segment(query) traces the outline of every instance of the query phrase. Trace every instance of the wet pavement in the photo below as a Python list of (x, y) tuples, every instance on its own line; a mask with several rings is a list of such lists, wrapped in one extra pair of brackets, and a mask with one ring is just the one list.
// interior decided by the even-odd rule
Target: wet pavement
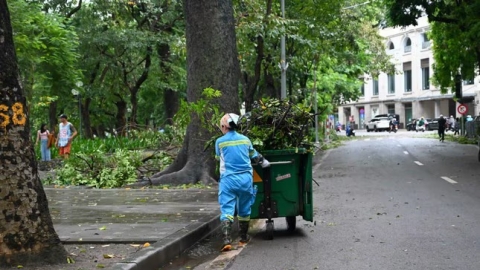
[[(120, 269), (137, 269), (134, 264), (140, 265), (140, 260), (145, 261), (145, 257), (152, 256), (157, 253), (167, 253), (166, 260), (172, 254), (180, 253), (198, 241), (217, 228), (218, 224), (219, 208), (217, 201), (217, 189), (216, 187), (201, 189), (92, 189), (70, 188), (45, 188), (54, 225), (61, 240), (65, 243), (143, 243), (148, 242), (152, 244), (152, 249), (144, 254), (138, 254), (144, 258), (131, 258), (127, 260), (130, 265)], [(176, 251), (172, 252), (162, 251), (171, 247)]]

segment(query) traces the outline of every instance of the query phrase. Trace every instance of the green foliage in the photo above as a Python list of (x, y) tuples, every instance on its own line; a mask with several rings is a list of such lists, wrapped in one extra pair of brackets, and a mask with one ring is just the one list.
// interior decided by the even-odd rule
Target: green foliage
[[(153, 151), (147, 152), (146, 149), (156, 149), (161, 145), (171, 144), (168, 132), (162, 133), (149, 131), (143, 132), (135, 131), (130, 134), (130, 138), (113, 138), (89, 140), (76, 140), (72, 145), (72, 154), (69, 159), (64, 161), (64, 166), (57, 170), (57, 176), (52, 183), (59, 185), (84, 185), (99, 188), (111, 188), (120, 187), (135, 182), (139, 177), (141, 171), (152, 171), (147, 168), (154, 168), (154, 171), (161, 170), (172, 162), (173, 157), (164, 151), (155, 152)], [(152, 155), (155, 156), (144, 163), (143, 161)], [(150, 176), (147, 174), (142, 174), (142, 176)]]
[(34, 127), (38, 127), (41, 122), (47, 122), (48, 106), (58, 100), (60, 96), (71, 96), (70, 91), (81, 78), (81, 69), (76, 65), (79, 59), (78, 48), (79, 44), (77, 35), (72, 27), (66, 24), (64, 18), (55, 14), (49, 14), (42, 12), (41, 5), (23, 0), (12, 0), (8, 2), (11, 15), (17, 57), (23, 85), (26, 96), (30, 105), (31, 123)]
[(263, 150), (273, 150), (288, 149), (300, 147), (311, 148), (312, 137), (310, 132), (313, 125), (313, 117), (310, 107), (303, 104), (293, 104), (285, 100), (264, 98), (254, 104), (253, 109), (248, 116), (241, 118), (239, 125), (240, 127), (239, 132), (249, 137), (255, 149), (261, 152)]
[(66, 185), (84, 185), (93, 186), (97, 188), (111, 188), (120, 187), (137, 181), (137, 173), (136, 169), (141, 165), (141, 156), (139, 151), (129, 151), (118, 149), (112, 154), (106, 154), (100, 151), (88, 154), (80, 153), (76, 154), (74, 158), (66, 159), (64, 167), (57, 171), (57, 182)]
[(218, 125), (216, 122), (222, 117), (218, 104), (215, 103), (215, 99), (221, 97), (221, 91), (210, 88), (205, 88), (202, 93), (202, 97), (195, 102), (182, 101), (179, 110), (174, 119), (175, 124), (177, 128), (181, 130), (185, 130), (190, 122), (194, 119), (198, 120), (202, 126), (211, 132), (218, 131)]

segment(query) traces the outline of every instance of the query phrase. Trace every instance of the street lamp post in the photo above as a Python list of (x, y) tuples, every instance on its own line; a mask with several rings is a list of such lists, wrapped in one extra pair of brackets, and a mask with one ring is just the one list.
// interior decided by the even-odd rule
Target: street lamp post
[[(284, 33), (281, 37), (281, 60), (280, 64), (281, 74), (281, 99), (285, 99), (286, 97), (286, 73), (288, 66), (286, 62), (285, 49), (285, 36)], [(282, 17), (284, 20), (285, 16), (285, 5), (284, 0), (281, 0), (281, 9)]]

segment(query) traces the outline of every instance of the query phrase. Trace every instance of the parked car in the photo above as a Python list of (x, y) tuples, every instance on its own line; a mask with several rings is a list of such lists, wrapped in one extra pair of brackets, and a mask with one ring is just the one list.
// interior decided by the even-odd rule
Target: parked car
[(377, 132), (378, 131), (384, 131), (382, 130), (388, 131), (390, 128), (390, 119), (387, 117), (383, 117), (379, 118), (374, 118), (369, 121), (366, 125), (367, 132), (373, 131)]
[(429, 123), (427, 129), (428, 130), (438, 130), (439, 124), (438, 126), (438, 122), (439, 118), (436, 118), (432, 119), (432, 120), (427, 123)]
[(391, 119), (392, 118), (396, 118), (397, 122), (401, 123), (400, 122), (400, 116), (397, 114), (381, 114), (377, 115), (373, 118), (387, 118)]

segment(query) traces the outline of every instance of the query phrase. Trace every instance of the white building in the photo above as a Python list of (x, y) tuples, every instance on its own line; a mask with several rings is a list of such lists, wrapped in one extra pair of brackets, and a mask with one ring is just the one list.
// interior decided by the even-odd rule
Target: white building
[[(459, 104), (453, 101), (453, 94), (441, 94), (439, 88), (431, 84), (433, 58), (431, 42), (426, 38), (430, 27), (426, 16), (417, 20), (418, 25), (404, 28), (387, 28), (380, 30), (380, 35), (384, 37), (387, 53), (392, 56), (392, 61), (398, 73), (392, 75), (381, 73), (376, 81), (365, 75), (365, 82), (361, 89), (362, 95), (358, 101), (349, 103), (339, 106), (338, 115), (340, 123), (347, 123), (353, 117), (356, 128), (364, 128), (364, 124), (376, 115), (381, 114), (399, 114), (401, 128), (412, 118), (417, 118), (422, 116), (426, 118), (434, 118), (442, 114), (446, 116), (453, 115), (457, 117), (462, 116), (456, 111)], [(467, 114), (480, 115), (480, 84), (478, 76), (474, 81), (463, 81), (463, 100), (468, 109)]]

